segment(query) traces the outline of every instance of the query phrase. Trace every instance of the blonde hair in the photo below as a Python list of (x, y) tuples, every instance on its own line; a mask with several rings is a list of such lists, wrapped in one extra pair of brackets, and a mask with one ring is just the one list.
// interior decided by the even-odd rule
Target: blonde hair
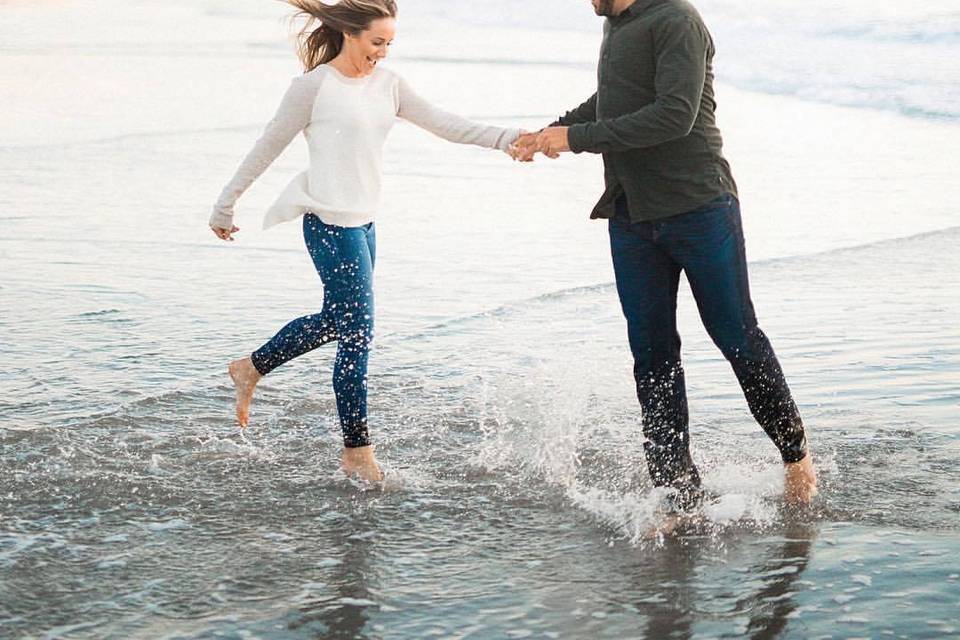
[(303, 18), (307, 21), (297, 34), (297, 54), (307, 72), (334, 59), (342, 50), (344, 42), (344, 34), (356, 35), (368, 29), (373, 21), (382, 18), (395, 18), (397, 14), (396, 0), (340, 0), (334, 4), (329, 4), (316, 0), (282, 0), (298, 9), (291, 20)]

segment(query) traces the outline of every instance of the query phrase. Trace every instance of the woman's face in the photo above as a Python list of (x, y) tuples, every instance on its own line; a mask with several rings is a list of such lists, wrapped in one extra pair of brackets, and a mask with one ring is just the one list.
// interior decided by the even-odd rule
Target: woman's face
[(374, 20), (368, 29), (356, 35), (345, 34), (344, 48), (350, 62), (361, 74), (366, 75), (373, 72), (378, 62), (387, 56), (388, 48), (394, 39), (396, 30), (396, 22), (394, 18), (387, 17)]

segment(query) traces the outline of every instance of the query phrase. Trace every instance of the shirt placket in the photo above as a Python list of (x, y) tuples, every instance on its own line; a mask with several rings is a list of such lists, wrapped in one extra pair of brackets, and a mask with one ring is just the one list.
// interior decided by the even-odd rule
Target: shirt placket
[(619, 24), (613, 23), (610, 27), (602, 46), (599, 66), (600, 70), (599, 77), (600, 86), (599, 87), (601, 100), (609, 100), (609, 83), (611, 59), (611, 51), (613, 47), (613, 43), (616, 33), (619, 28)]
[[(599, 96), (602, 104), (603, 100), (608, 104), (617, 105), (616, 97), (611, 95), (609, 78), (611, 77), (612, 69), (612, 53), (619, 30), (623, 24), (622, 19), (612, 23), (604, 41), (601, 53), (600, 60)], [(609, 168), (612, 172), (618, 184), (622, 185), (623, 181), (620, 176), (620, 172), (617, 161), (609, 163)], [(598, 113), (600, 106), (598, 103)]]

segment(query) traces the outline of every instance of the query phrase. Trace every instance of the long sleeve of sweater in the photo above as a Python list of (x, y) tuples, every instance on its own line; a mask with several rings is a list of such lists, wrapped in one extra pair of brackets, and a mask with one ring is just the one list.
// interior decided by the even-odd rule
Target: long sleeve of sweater
[(399, 107), (398, 116), (450, 142), (462, 144), (467, 144), (506, 151), (520, 134), (520, 129), (507, 129), (478, 123), (436, 107), (417, 94), (402, 77), (397, 85)]
[(222, 191), (214, 207), (210, 220), (210, 226), (229, 230), (233, 224), (234, 207), (238, 199), (266, 170), (300, 132), (309, 124), (316, 93), (316, 86), (307, 76), (299, 76), (293, 79), (280, 104), (273, 119), (267, 124), (261, 136), (236, 170), (234, 175)]
[(402, 78), (387, 69), (380, 68), (369, 76), (358, 78), (347, 77), (329, 65), (321, 66), (293, 80), (275, 115), (222, 191), (213, 209), (209, 225), (228, 230), (233, 225), (234, 207), (240, 197), (266, 170), (300, 132), (304, 133), (310, 153), (310, 167), (292, 181), (265, 215), (264, 227), (296, 218), (309, 210), (327, 223), (342, 226), (358, 226), (371, 221), (377, 210), (381, 191), (382, 154), (386, 137), (399, 116), (448, 141), (506, 151), (519, 134), (519, 130), (483, 125), (437, 108), (416, 94)]

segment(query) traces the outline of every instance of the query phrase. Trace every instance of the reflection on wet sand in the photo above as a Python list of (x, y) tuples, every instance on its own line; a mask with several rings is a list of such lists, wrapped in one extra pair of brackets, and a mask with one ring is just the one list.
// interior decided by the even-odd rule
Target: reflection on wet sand
[[(793, 598), (795, 585), (809, 564), (811, 547), (817, 536), (817, 528), (794, 522), (782, 532), (779, 543), (764, 539), (752, 545), (762, 549), (762, 555), (746, 569), (744, 580), (737, 584), (723, 585), (719, 592), (711, 593), (709, 580), (705, 580), (716, 561), (716, 541), (708, 537), (675, 535), (665, 539), (662, 547), (651, 553), (649, 570), (638, 574), (644, 585), (654, 585), (658, 587), (653, 594), (648, 593), (636, 603), (638, 611), (646, 617), (646, 638), (688, 639), (693, 637), (695, 624), (703, 623), (705, 616), (718, 615), (727, 618), (745, 618), (741, 630), (744, 635), (756, 640), (776, 638), (783, 632), (797, 605)], [(715, 602), (736, 599), (731, 606)], [(748, 592), (742, 593), (746, 585)]]
[(369, 580), (378, 574), (371, 560), (375, 551), (376, 523), (364, 518), (357, 518), (355, 525), (331, 537), (332, 546), (329, 553), (340, 561), (329, 569), (329, 585), (333, 595), (299, 607), (297, 617), (287, 625), (291, 631), (309, 629), (315, 633), (310, 635), (320, 640), (361, 640), (369, 637), (370, 607), (376, 607), (375, 598), (370, 589)]
[(749, 615), (750, 621), (747, 627), (748, 636), (756, 640), (764, 640), (778, 637), (785, 628), (790, 615), (798, 608), (793, 598), (795, 585), (809, 564), (811, 548), (819, 532), (816, 527), (796, 523), (783, 533), (783, 543), (772, 549), (773, 553), (752, 566), (751, 574), (762, 576), (763, 587), (757, 592), (738, 601), (737, 610)]

